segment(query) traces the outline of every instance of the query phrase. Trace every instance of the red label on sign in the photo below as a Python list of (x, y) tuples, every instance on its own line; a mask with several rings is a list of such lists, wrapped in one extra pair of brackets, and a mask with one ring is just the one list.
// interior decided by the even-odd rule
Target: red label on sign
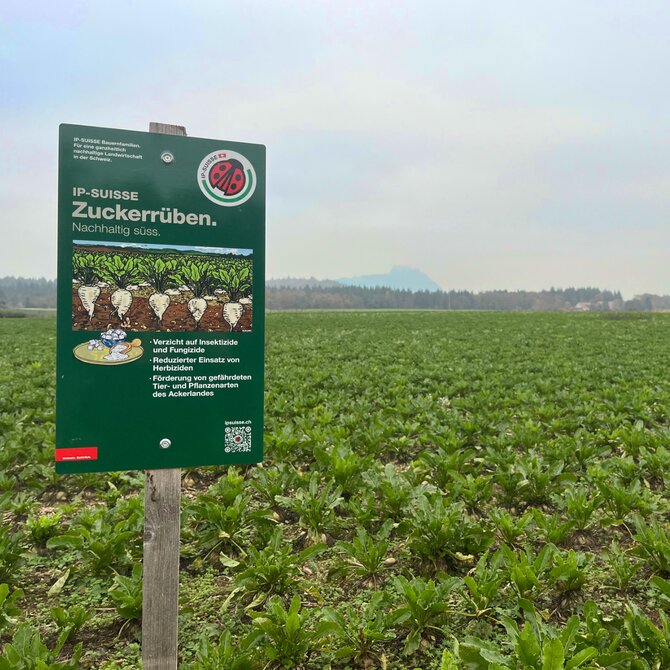
[(56, 449), (55, 461), (84, 461), (97, 460), (98, 456), (98, 447), (80, 447), (78, 448), (66, 448)]

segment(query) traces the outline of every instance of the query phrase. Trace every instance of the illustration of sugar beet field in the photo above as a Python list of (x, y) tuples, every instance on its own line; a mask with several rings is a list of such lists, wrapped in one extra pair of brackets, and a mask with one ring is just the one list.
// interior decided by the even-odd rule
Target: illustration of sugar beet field
[[(182, 470), (179, 670), (665, 670), (670, 666), (670, 379), (667, 372), (670, 314), (532, 314), (527, 313), (353, 312), (270, 313), (267, 320), (265, 462), (258, 466)], [(135, 670), (140, 669), (144, 474), (137, 471), (59, 476), (54, 473), (54, 320), (0, 318), (0, 584), (0, 670)]]
[(104, 242), (88, 242), (73, 244), (72, 277), (72, 325), (74, 330), (103, 331), (112, 327), (136, 331), (221, 331), (250, 332), (252, 328), (253, 255), (251, 250), (217, 248), (164, 246), (145, 244), (114, 245)]

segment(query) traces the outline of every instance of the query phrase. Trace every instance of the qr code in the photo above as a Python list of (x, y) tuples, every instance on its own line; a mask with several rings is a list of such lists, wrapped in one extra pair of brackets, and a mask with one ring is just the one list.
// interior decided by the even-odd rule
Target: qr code
[(251, 426), (227, 426), (225, 429), (225, 453), (240, 452), (247, 452), (251, 451)]

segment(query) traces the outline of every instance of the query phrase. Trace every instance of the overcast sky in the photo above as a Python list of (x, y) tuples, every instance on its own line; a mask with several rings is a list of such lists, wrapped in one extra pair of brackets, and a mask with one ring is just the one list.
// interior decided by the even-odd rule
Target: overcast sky
[(0, 10), (0, 275), (56, 276), (57, 133), (61, 122), (145, 130), (152, 120), (186, 125), (189, 135), (261, 143), (268, 146), (268, 277), (305, 276), (329, 278), (386, 272), (395, 264), (420, 268), (445, 289), (539, 288), (591, 285), (621, 290), (627, 298), (638, 292), (670, 293), (670, 88), (668, 84), (670, 5), (667, 1), (532, 1), (294, 2), (171, 2), (3, 0)]

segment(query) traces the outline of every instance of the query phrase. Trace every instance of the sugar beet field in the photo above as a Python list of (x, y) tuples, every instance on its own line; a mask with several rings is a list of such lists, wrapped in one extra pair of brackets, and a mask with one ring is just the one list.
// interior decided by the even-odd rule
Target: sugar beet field
[[(183, 471), (180, 649), (181, 668), (204, 670), (361, 668), (443, 670), (670, 669), (670, 624), (664, 612), (670, 603), (670, 382), (668, 378), (669, 315), (622, 315), (353, 312), (268, 315), (265, 464), (241, 469), (203, 468)], [(137, 472), (68, 476), (54, 474), (54, 322), (49, 319), (0, 319), (0, 637), (0, 670), (139, 669), (140, 645), (143, 474)], [(123, 421), (123, 398), (90, 399), (103, 421)]]

